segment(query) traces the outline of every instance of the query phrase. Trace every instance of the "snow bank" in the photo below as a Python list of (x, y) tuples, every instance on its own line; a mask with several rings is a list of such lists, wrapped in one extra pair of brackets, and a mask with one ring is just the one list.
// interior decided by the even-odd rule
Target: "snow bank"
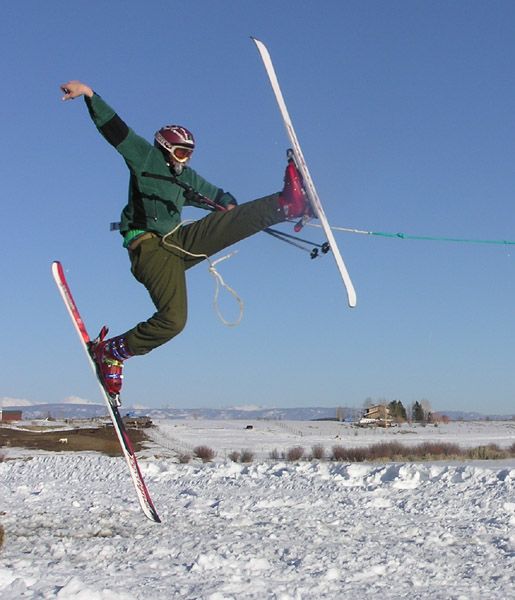
[(420, 464), (352, 465), (329, 463), (254, 463), (246, 466), (229, 462), (178, 465), (170, 460), (141, 461), (143, 471), (163, 522), (160, 526), (149, 522), (140, 513), (123, 460), (93, 455), (43, 455), (30, 460), (12, 460), (0, 464), (2, 523), (6, 530), (6, 542), (0, 558), (0, 597), (4, 600), (24, 598), (79, 600), (258, 599), (296, 600), (327, 598), (494, 599), (515, 597), (515, 465), (481, 467), (469, 465)]

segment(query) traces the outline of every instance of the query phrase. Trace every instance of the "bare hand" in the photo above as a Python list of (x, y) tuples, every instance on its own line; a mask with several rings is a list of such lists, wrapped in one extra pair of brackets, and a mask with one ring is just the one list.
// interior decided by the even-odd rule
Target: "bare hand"
[(93, 95), (93, 90), (87, 85), (81, 82), (76, 80), (72, 80), (60, 86), (60, 89), (64, 92), (64, 96), (62, 98), (63, 101), (74, 99), (83, 95), (90, 97), (94, 96)]

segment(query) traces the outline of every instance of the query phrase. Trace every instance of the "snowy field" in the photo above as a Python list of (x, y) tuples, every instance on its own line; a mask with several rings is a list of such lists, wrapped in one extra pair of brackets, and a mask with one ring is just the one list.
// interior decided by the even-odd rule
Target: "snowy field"
[(335, 421), (308, 421), (242, 420), (210, 421), (200, 420), (159, 420), (159, 427), (152, 434), (161, 451), (165, 448), (180, 450), (187, 453), (200, 444), (210, 446), (221, 459), (234, 451), (250, 449), (258, 459), (268, 459), (273, 449), (282, 452), (296, 446), (302, 446), (308, 455), (314, 445), (322, 445), (329, 455), (333, 446), (365, 447), (378, 442), (390, 441), (399, 442), (405, 445), (415, 445), (425, 442), (457, 443), (462, 447), (467, 448), (494, 443), (503, 448), (515, 443), (515, 421), (499, 421), (453, 422), (436, 426), (404, 425), (387, 429), (377, 427), (371, 428), (360, 428), (347, 423), (342, 423)]
[[(3, 449), (9, 460), (0, 463), (0, 520), (7, 534), (0, 558), (0, 596), (1, 600), (38, 599), (80, 600), (251, 599), (423, 599), (515, 599), (515, 459), (498, 462), (393, 464), (360, 464), (269, 461), (268, 452), (301, 445), (308, 451), (314, 445), (365, 445), (390, 438), (408, 444), (438, 440), (470, 447), (494, 442), (504, 448), (515, 441), (515, 422), (463, 423), (413, 429), (358, 431), (338, 423), (213, 421), (159, 421), (154, 441), (140, 457), (141, 466), (163, 524), (151, 524), (141, 513), (123, 460), (90, 453), (39, 453), (27, 460), (27, 451)], [(172, 447), (184, 450), (203, 443), (218, 452), (214, 462), (179, 464), (173, 457)], [(251, 449), (257, 458), (249, 465), (236, 464), (224, 458), (230, 451)]]

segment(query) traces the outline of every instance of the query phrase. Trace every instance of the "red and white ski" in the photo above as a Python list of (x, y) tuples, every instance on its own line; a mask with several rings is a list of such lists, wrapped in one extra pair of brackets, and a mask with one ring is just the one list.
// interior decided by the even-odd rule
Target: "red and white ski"
[(52, 273), (62, 298), (71, 318), (92, 369), (98, 382), (123, 453), (125, 457), (136, 491), (140, 505), (146, 517), (155, 522), (161, 522), (152, 501), (139, 467), (134, 449), (117, 407), (105, 389), (98, 377), (96, 367), (89, 352), (88, 345), (91, 340), (85, 325), (78, 310), (66, 279), (62, 265), (59, 261), (53, 261), (52, 266)]
[(292, 146), (292, 157), (303, 179), (305, 192), (310, 202), (324, 232), (335, 260), (339, 272), (346, 288), (349, 307), (356, 307), (356, 292), (338, 247), (307, 166), (288, 111), (268, 49), (259, 39), (252, 38), (256, 45), (264, 65), (274, 93), (289, 138)]

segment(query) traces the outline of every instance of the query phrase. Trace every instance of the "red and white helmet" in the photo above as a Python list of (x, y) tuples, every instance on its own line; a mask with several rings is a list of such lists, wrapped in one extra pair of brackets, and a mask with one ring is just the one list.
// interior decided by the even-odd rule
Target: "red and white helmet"
[(173, 160), (179, 163), (184, 163), (188, 161), (195, 147), (195, 141), (191, 132), (184, 127), (177, 125), (166, 125), (156, 132), (154, 137), (156, 145), (172, 155)]

